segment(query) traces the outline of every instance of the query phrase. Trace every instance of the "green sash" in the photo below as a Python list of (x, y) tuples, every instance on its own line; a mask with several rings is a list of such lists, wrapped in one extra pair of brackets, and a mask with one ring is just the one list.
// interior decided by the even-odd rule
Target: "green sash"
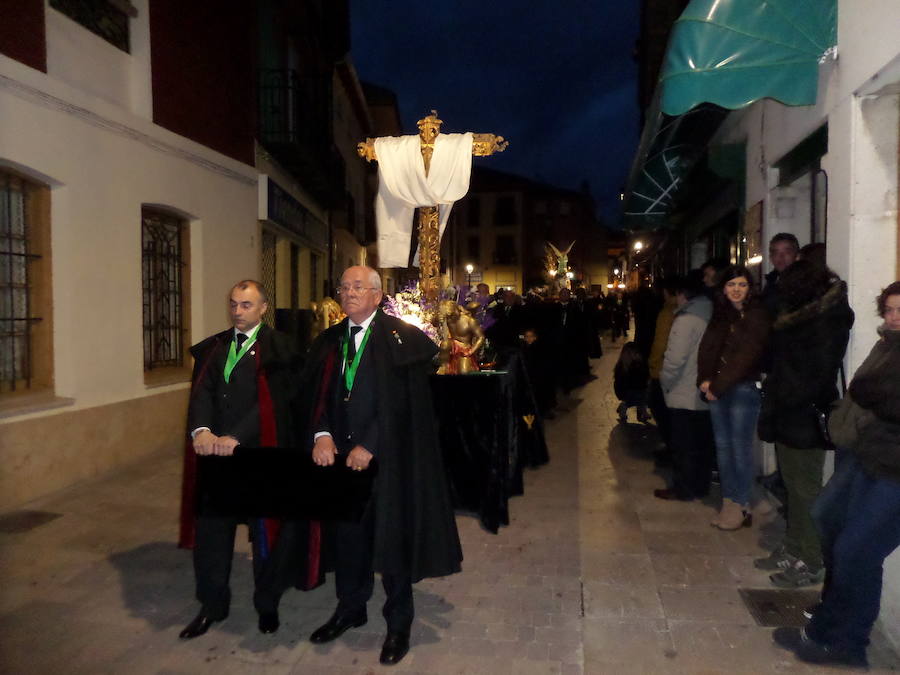
[(224, 378), (227, 384), (230, 380), (231, 374), (237, 363), (252, 346), (256, 340), (257, 334), (262, 324), (260, 322), (247, 337), (239, 352), (235, 351), (236, 340), (231, 341), (224, 370)]
[(352, 390), (356, 375), (361, 359), (362, 354), (365, 348), (371, 332), (371, 323), (370, 323), (354, 356), (352, 362), (348, 363), (348, 353), (349, 337), (343, 341), (342, 350), (344, 369), (344, 380), (347, 393), (349, 394)]

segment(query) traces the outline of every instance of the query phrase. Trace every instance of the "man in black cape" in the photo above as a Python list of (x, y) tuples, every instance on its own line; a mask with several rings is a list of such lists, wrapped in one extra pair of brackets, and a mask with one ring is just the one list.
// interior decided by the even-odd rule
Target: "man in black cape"
[(408, 651), (413, 611), (412, 582), (459, 572), (462, 555), (439, 445), (428, 377), (437, 348), (422, 331), (377, 309), (382, 297), (379, 273), (369, 267), (351, 267), (343, 274), (340, 290), (341, 305), (348, 318), (323, 332), (312, 345), (301, 391), (314, 391), (314, 400), (300, 409), (313, 411), (308, 434), (314, 462), (322, 467), (342, 463), (354, 470), (372, 473), (372, 491), (359, 519), (326, 523), (334, 542), (337, 607), (332, 617), (309, 637), (313, 643), (326, 643), (367, 621), (366, 603), (373, 593), (374, 571), (381, 574), (387, 597), (383, 610), (388, 629), (379, 661), (387, 665), (399, 662)]
[[(181, 639), (193, 639), (205, 633), (212, 624), (228, 617), (230, 601), (229, 579), (237, 524), (247, 522), (251, 532), (255, 588), (254, 604), (259, 614), (259, 631), (273, 633), (279, 628), (278, 605), (282, 592), (291, 585), (311, 587), (319, 582), (318, 554), (308, 570), (314, 578), (306, 581), (299, 578), (302, 566), (300, 540), (308, 538), (314, 545), (319, 539), (308, 522), (249, 517), (211, 499), (212, 483), (228, 479), (229, 465), (236, 448), (287, 447), (294, 445), (294, 413), (301, 359), (290, 338), (262, 324), (261, 318), (267, 307), (266, 291), (257, 281), (245, 280), (233, 286), (229, 298), (233, 327), (209, 337), (191, 348), (195, 363), (187, 426), (191, 441), (186, 447), (180, 545), (193, 548), (196, 594), (202, 606), (198, 615), (180, 634)], [(258, 486), (233, 486), (230, 482), (225, 490), (241, 492)], [(237, 504), (240, 495), (229, 493), (229, 498)]]

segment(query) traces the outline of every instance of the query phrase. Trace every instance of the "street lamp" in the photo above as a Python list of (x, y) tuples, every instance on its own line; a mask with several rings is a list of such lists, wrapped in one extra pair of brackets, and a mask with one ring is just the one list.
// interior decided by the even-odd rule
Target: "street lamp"
[(470, 263), (465, 265), (465, 269), (467, 274), (467, 286), (471, 288), (471, 276), (474, 270), (474, 266)]
[(641, 251), (643, 247), (643, 243), (639, 240), (634, 243), (633, 247), (635, 251)]
[(567, 271), (566, 274), (567, 279), (572, 280), (574, 277), (574, 273), (571, 271)]
[(613, 271), (614, 275), (618, 276), (620, 272), (619, 268), (615, 268)]

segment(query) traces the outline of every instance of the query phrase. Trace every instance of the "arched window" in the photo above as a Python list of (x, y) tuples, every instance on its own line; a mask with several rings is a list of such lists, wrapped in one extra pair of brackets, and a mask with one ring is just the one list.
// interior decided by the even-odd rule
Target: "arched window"
[(188, 270), (189, 250), (188, 222), (178, 215), (158, 208), (142, 207), (142, 278), (143, 300), (143, 348), (145, 373), (159, 369), (184, 368), (186, 361), (186, 351), (190, 343), (186, 327), (189, 277)]
[(52, 387), (52, 330), (50, 324), (50, 283), (49, 188), (8, 171), (0, 170), (0, 394), (8, 394), (38, 390)]

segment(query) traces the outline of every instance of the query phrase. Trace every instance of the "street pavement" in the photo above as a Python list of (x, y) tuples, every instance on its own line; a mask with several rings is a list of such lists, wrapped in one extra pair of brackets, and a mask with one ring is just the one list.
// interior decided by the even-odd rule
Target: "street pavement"
[[(197, 614), (190, 552), (176, 548), (181, 462), (176, 450), (23, 506), (49, 520), (24, 532), (0, 533), (0, 673), (166, 673), (359, 674), (386, 671), (429, 674), (634, 673), (819, 673), (771, 644), (771, 629), (758, 627), (739, 597), (738, 588), (770, 588), (766, 574), (753, 568), (751, 559), (766, 554), (776, 541), (780, 523), (765, 502), (756, 510), (754, 527), (728, 534), (709, 527), (714, 503), (665, 503), (654, 499), (651, 490), (665, 485), (649, 457), (658, 440), (654, 427), (635, 423), (617, 424), (611, 378), (619, 346), (606, 344), (606, 356), (592, 363), (598, 379), (563, 400), (558, 417), (546, 424), (551, 463), (526, 473), (525, 494), (510, 501), (511, 523), (494, 536), (468, 514), (457, 517), (465, 557), (463, 573), (415, 585), (416, 614), (409, 656), (391, 669), (377, 664), (385, 624), (379, 613), (384, 594), (377, 582), (367, 624), (326, 645), (311, 645), (307, 636), (331, 615), (335, 602), (333, 580), (312, 592), (289, 591), (281, 601), (281, 628), (274, 636), (257, 633), (246, 529), (239, 530), (231, 583), (233, 595), (230, 617), (199, 638), (181, 642), (177, 632)], [(876, 632), (870, 654), (874, 673), (900, 669), (900, 662)]]

